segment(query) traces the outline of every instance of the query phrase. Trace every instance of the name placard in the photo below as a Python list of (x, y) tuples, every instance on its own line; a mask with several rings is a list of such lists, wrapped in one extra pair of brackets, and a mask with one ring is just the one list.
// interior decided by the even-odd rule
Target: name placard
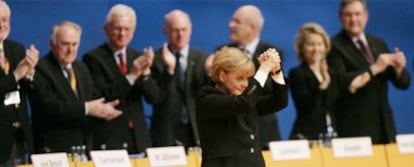
[(46, 154), (32, 154), (31, 157), (32, 162), (34, 167), (69, 167), (69, 163), (68, 161), (67, 154), (65, 153), (50, 153)]
[(403, 154), (410, 154), (414, 153), (414, 134), (406, 134), (402, 135), (397, 135), (396, 138), (397, 143), (399, 150), (400, 153)]
[(273, 160), (291, 160), (306, 159), (310, 159), (311, 157), (309, 146), (309, 142), (306, 140), (293, 140), (291, 141), (277, 141), (271, 142), (270, 141), (269, 146)]
[(126, 150), (107, 150), (103, 151), (90, 151), (91, 157), (96, 167), (131, 167), (131, 164), (127, 153)]
[(332, 139), (332, 145), (334, 156), (335, 157), (355, 157), (368, 156), (372, 156), (373, 154), (372, 146), (372, 142), (370, 137), (356, 137), (354, 138), (338, 138)]
[(162, 167), (167, 166), (180, 166), (187, 165), (187, 161), (185, 153), (184, 147), (180, 146), (175, 146), (171, 147), (165, 147), (149, 148), (146, 150), (151, 167), (152, 166)]

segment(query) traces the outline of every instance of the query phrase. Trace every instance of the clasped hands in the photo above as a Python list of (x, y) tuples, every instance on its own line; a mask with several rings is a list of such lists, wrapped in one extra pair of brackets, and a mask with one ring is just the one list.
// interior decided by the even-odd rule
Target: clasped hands
[(274, 48), (270, 48), (263, 53), (257, 58), (260, 64), (259, 70), (266, 73), (274, 74), (278, 73), (281, 69), (281, 59), (279, 53)]

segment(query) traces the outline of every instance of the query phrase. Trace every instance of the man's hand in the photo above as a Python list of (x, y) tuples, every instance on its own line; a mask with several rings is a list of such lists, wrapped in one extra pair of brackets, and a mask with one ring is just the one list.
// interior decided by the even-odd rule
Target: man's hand
[(123, 113), (119, 110), (115, 109), (115, 107), (119, 104), (119, 100), (115, 100), (110, 102), (105, 103), (105, 102), (104, 98), (99, 98), (101, 99), (98, 99), (86, 102), (86, 103), (88, 107), (88, 111), (87, 115), (90, 116), (99, 118), (104, 119), (108, 121), (113, 119), (116, 118), (122, 114)]
[(215, 57), (215, 54), (210, 54), (212, 55), (208, 56), (205, 62), (204, 67), (207, 74), (210, 74), (211, 72), (212, 64)]
[(177, 60), (174, 54), (169, 50), (168, 45), (169, 44), (165, 43), (164, 42), (162, 52), (162, 56), (163, 60), (167, 67), (167, 70), (169, 74), (174, 74), (175, 69), (177, 61)]
[(372, 75), (375, 76), (382, 72), (386, 70), (386, 68), (394, 63), (394, 59), (393, 54), (389, 53), (383, 53), (382, 55), (381, 53), (375, 63), (373, 63), (370, 67)]
[(400, 52), (399, 48), (395, 48), (394, 51), (394, 57), (392, 65), (394, 68), (396, 72), (397, 76), (400, 76), (402, 72), (406, 66), (406, 59), (405, 55), (401, 50)]
[(20, 61), (14, 71), (13, 74), (15, 77), (16, 81), (18, 81), (20, 80), (27, 75), (30, 75), (33, 71), (38, 61), (39, 57), (39, 52), (35, 47), (34, 45), (31, 45), (29, 49), (26, 50), (26, 54), (25, 58)]

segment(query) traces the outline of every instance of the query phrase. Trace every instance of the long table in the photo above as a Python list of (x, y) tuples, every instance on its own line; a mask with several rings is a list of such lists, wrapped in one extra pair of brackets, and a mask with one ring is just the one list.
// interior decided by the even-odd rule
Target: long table
[[(262, 151), (265, 161), (267, 167), (296, 167), (300, 166), (313, 167), (414, 167), (414, 154), (399, 154), (398, 148), (396, 144), (388, 144), (386, 145), (373, 145), (373, 155), (369, 157), (360, 157), (338, 158), (334, 157), (332, 148), (328, 148), (316, 147), (310, 149), (311, 157), (310, 159), (300, 160), (283, 160), (273, 161), (271, 157), (271, 153), (268, 151)], [(187, 166), (179, 166), (182, 167), (199, 167), (201, 164), (201, 156), (196, 153), (192, 153), (187, 156)], [(147, 157), (143, 159), (137, 159), (131, 160), (132, 167), (150, 167), (150, 163)], [(93, 162), (89, 161), (85, 162), (70, 163), (71, 167), (94, 167)], [(34, 167), (31, 165), (21, 165), (18, 167)]]

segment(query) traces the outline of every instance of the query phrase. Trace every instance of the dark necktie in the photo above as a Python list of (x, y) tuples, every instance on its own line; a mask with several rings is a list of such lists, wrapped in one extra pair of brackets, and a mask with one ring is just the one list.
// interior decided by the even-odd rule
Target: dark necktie
[[(177, 77), (180, 82), (179, 84), (182, 90), (183, 88), (184, 90), (185, 80), (185, 71), (181, 66), (180, 59), (183, 55), (179, 52), (177, 52), (175, 53), (176, 59), (176, 67), (175, 72)], [(185, 106), (185, 98), (182, 98), (182, 105), (181, 110), (180, 119), (183, 124), (188, 124), (189, 120), (189, 118), (187, 110)], [(182, 95), (184, 92), (185, 91), (181, 91)], [(184, 95), (180, 96), (183, 97)]]
[(175, 53), (176, 59), (176, 68), (175, 70), (177, 71), (175, 71), (178, 78), (181, 83), (182, 87), (184, 85), (185, 77), (185, 71), (181, 66), (180, 59), (183, 55), (179, 52), (177, 52)]
[(119, 68), (122, 76), (125, 76), (127, 73), (127, 66), (124, 60), (124, 58), (123, 53), (120, 53), (117, 55), (119, 59)]
[(364, 42), (360, 39), (358, 39), (357, 42), (365, 58), (368, 62), (370, 64), (374, 63), (374, 61), (375, 61), (371, 51), (369, 47), (363, 43)]

